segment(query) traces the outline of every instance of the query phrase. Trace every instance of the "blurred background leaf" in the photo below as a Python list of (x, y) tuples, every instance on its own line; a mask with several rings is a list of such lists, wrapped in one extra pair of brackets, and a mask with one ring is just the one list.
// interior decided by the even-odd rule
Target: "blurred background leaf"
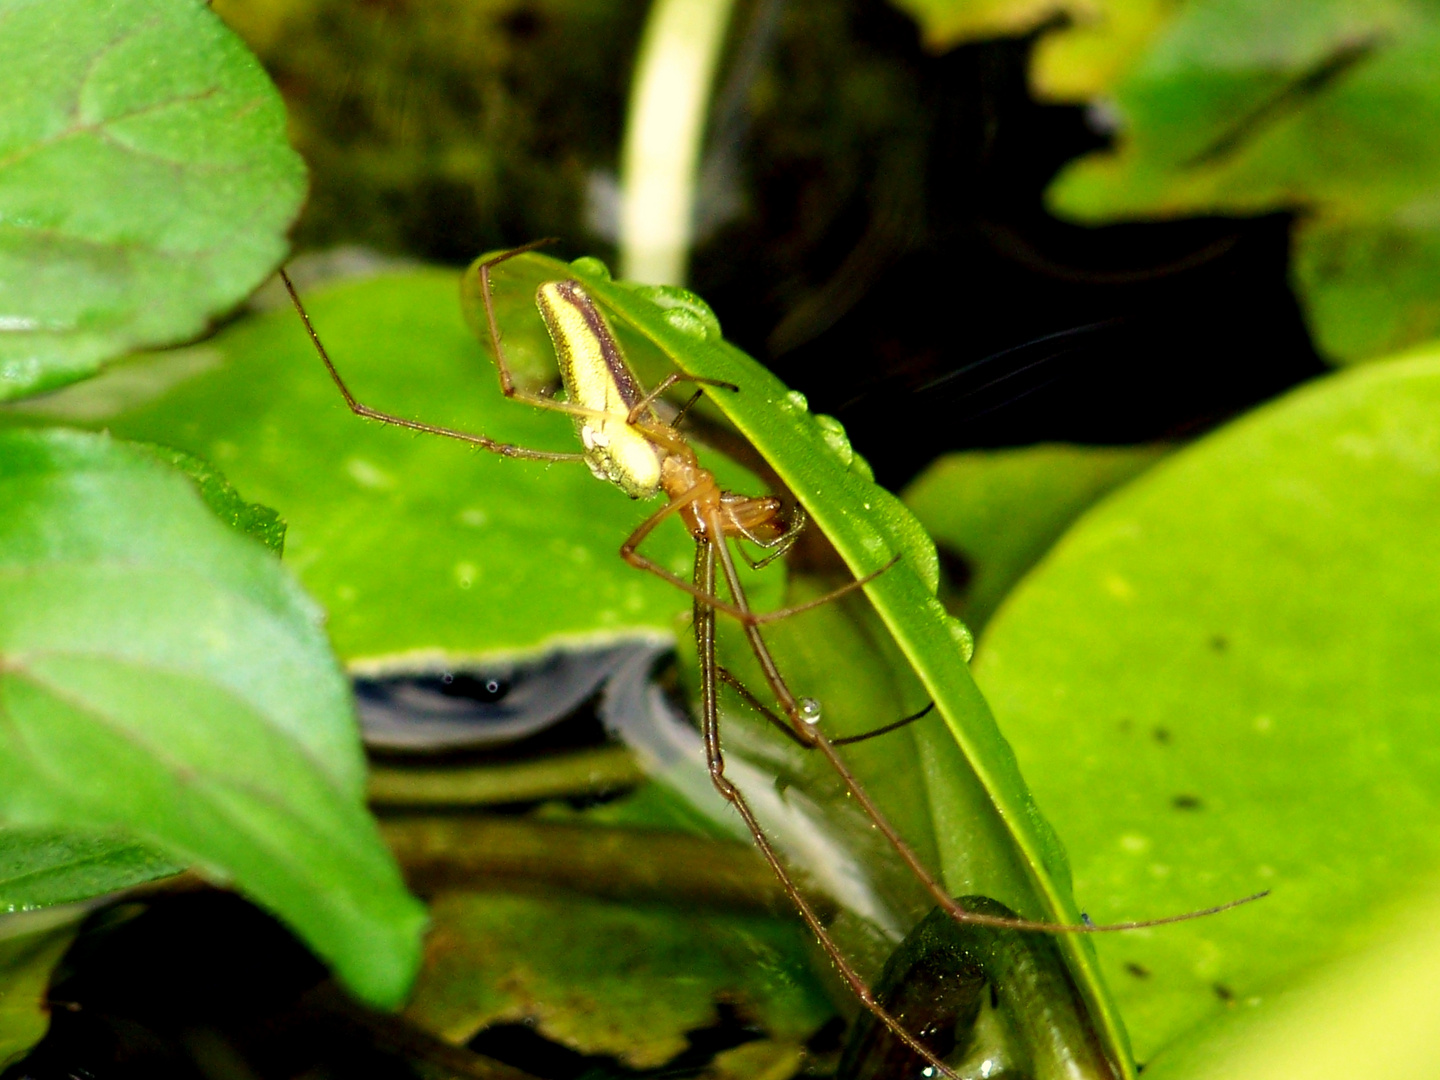
[(406, 2), (356, 6), (343, 0), (218, 0), (214, 10), (254, 48), (287, 99), (292, 139), (314, 172), (313, 190), (294, 240), (302, 249), (356, 242), (390, 252), (407, 251), (462, 265), (485, 249), (552, 234), (578, 238), (591, 231), (585, 195), (597, 171), (612, 167), (620, 134), (629, 67), (646, 7), (613, 0), (548, 0), (519, 4), (509, 0)]
[(1433, 221), (1440, 157), (1423, 135), (1440, 118), (1440, 83), (1433, 76), (1440, 53), (1440, 25), (1425, 4), (1406, 2), (1359, 6), (1332, 0), (1295, 6), (1282, 0), (1206, 0), (1181, 6), (1170, 0), (1019, 0), (979, 3), (969, 0), (933, 0), (901, 4), (919, 18), (934, 49), (984, 37), (1042, 31), (1031, 65), (1031, 85), (1043, 100), (1089, 103), (1099, 126), (1114, 134), (1114, 147), (1067, 165), (1048, 193), (1050, 202), (1062, 216), (1090, 223), (1163, 219), (1216, 214), (1251, 216), (1278, 210), (1293, 211), (1293, 279), (1320, 351), (1335, 363), (1373, 359), (1440, 333), (1440, 303), (1431, 284), (1440, 270), (1440, 232)]

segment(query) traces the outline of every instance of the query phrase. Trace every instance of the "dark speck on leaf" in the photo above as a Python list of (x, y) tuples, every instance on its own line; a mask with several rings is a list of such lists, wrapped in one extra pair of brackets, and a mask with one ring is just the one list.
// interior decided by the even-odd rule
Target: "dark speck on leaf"
[(1229, 648), (1229, 640), (1224, 635), (1216, 634), (1210, 638), (1209, 644), (1214, 651), (1223, 653)]
[(509, 14), (504, 21), (504, 28), (511, 36), (519, 41), (523, 42), (532, 40), (539, 35), (544, 28), (542, 18), (539, 12), (531, 8), (521, 7)]
[(943, 543), (937, 543), (936, 548), (938, 558), (946, 579), (953, 590), (960, 593), (965, 592), (974, 578), (974, 565), (963, 553)]
[(1138, 963), (1130, 962), (1124, 965), (1124, 970), (1129, 974), (1140, 979), (1146, 979), (1150, 977), (1151, 973), (1147, 968)]
[(1212, 988), (1217, 997), (1224, 1003), (1229, 1004), (1234, 1002), (1235, 996), (1233, 992), (1229, 987), (1222, 983), (1216, 982)]
[(1172, 804), (1175, 809), (1183, 811), (1193, 811), (1203, 809), (1203, 803), (1200, 797), (1188, 794), (1178, 794), (1172, 800)]
[(1119, 731), (1124, 734), (1128, 734), (1132, 729), (1134, 725), (1132, 720), (1128, 718), (1122, 718), (1118, 724)]
[(1167, 729), (1163, 727), (1156, 727), (1152, 734), (1155, 741), (1162, 745), (1169, 745), (1172, 739), (1171, 732)]

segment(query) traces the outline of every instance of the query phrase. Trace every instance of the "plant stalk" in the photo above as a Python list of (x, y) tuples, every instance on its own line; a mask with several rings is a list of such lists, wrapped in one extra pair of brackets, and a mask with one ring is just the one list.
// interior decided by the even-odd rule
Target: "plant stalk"
[(684, 284), (693, 234), (696, 182), (715, 75), (734, 4), (732, 0), (653, 0), (636, 63), (622, 152), (619, 236), (621, 276), (648, 284)]

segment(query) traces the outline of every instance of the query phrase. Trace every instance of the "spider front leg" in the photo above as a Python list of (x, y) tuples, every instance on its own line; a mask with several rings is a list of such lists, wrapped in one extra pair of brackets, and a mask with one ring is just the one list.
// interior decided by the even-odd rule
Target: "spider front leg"
[(380, 411), (359, 401), (349, 388), (331, 359), (286, 271), (282, 268), (279, 275), (315, 349), (350, 410), (356, 415), (382, 423), (457, 440), (503, 456), (521, 459), (555, 462), (583, 461), (583, 455), (577, 453), (542, 451), (497, 441), (484, 435), (427, 423)]

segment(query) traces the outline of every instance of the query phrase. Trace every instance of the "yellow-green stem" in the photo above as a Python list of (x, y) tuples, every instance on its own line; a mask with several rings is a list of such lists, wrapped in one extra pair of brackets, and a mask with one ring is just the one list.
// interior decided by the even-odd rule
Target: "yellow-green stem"
[(715, 74), (734, 0), (654, 0), (637, 58), (622, 153), (619, 244), (622, 277), (651, 284), (684, 284), (692, 237), (696, 181)]

